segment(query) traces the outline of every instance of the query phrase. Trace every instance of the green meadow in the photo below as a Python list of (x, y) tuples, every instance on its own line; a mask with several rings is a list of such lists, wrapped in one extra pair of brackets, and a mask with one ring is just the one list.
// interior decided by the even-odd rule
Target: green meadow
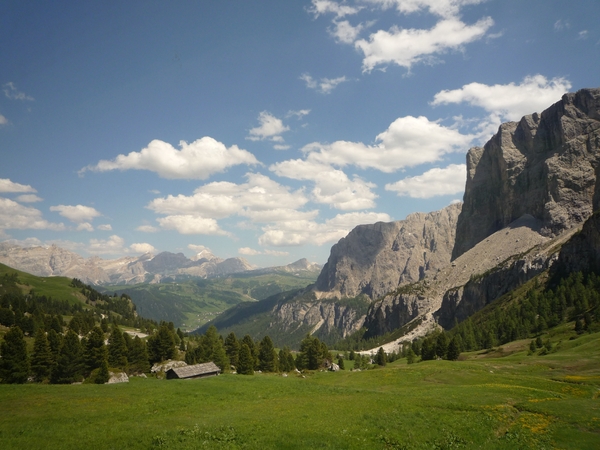
[(544, 356), (526, 356), (529, 341), (517, 341), (494, 351), (464, 354), (461, 361), (430, 361), (408, 365), (403, 359), (381, 368), (358, 372), (317, 372), (288, 376), (260, 374), (249, 376), (229, 374), (199, 380), (173, 380), (133, 378), (125, 385), (0, 385), (0, 449), (217, 449), (221, 448), (242, 449), (298, 449), (321, 448), (350, 449), (439, 449), (470, 448), (501, 449), (600, 449), (600, 333), (579, 335), (565, 333), (554, 337), (557, 351)]

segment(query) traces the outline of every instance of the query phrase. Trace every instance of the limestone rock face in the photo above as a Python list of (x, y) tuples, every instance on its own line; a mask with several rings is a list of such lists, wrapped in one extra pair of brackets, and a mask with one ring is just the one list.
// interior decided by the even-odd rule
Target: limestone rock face
[(542, 232), (548, 236), (556, 236), (568, 229), (582, 224), (600, 204), (600, 184), (597, 180), (600, 169), (600, 89), (583, 89), (575, 93), (565, 94), (561, 100), (540, 114), (534, 114), (523, 117), (520, 122), (511, 122), (501, 125), (497, 134), (482, 148), (472, 148), (467, 155), (467, 180), (462, 211), (458, 219), (455, 246), (452, 253), (452, 260), (461, 255), (483, 239), (506, 226), (524, 214), (530, 214), (542, 222)]
[(553, 269), (558, 273), (583, 272), (596, 271), (600, 270), (600, 212), (595, 212), (584, 224), (581, 231), (572, 237), (561, 249), (558, 260)]
[(423, 279), (428, 272), (437, 271), (448, 264), (454, 244), (456, 224), (462, 204), (453, 204), (439, 211), (428, 213), (413, 213), (402, 221), (358, 226), (331, 248), (330, 256), (319, 276), (314, 288), (317, 297), (354, 297), (364, 293), (372, 299), (378, 298), (402, 284), (414, 282)]

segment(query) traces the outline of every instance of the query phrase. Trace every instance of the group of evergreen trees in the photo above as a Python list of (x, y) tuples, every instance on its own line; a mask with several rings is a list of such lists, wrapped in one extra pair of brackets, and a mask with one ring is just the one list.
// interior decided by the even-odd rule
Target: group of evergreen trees
[(36, 332), (31, 356), (28, 353), (24, 335), (20, 327), (14, 326), (9, 329), (0, 345), (0, 380), (4, 383), (24, 383), (30, 377), (37, 382), (49, 382), (55, 384), (66, 384), (81, 381), (87, 377), (97, 383), (105, 383), (109, 377), (109, 367), (132, 373), (142, 373), (150, 370), (149, 359), (145, 342), (138, 337), (133, 338), (122, 332), (114, 323), (108, 335), (108, 346), (105, 342), (106, 335), (100, 326), (94, 326), (86, 336), (82, 338), (70, 328), (64, 333), (59, 333), (52, 329), (47, 332), (41, 328)]

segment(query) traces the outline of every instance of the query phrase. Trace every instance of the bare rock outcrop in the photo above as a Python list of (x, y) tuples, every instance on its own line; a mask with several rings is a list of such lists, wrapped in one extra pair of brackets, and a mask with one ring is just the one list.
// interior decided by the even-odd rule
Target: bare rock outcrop
[(461, 204), (453, 204), (439, 211), (428, 213), (413, 213), (402, 221), (357, 226), (345, 237), (332, 247), (329, 259), (323, 268), (315, 285), (314, 290), (318, 298), (353, 297), (363, 294), (374, 300), (401, 285), (423, 279), (428, 272), (437, 270), (448, 265), (454, 244), (456, 224), (461, 208)]
[(597, 179), (600, 168), (600, 88), (592, 89), (583, 89), (575, 93), (565, 94), (561, 100), (540, 114), (535, 113), (522, 118), (520, 122), (511, 122), (501, 125), (497, 134), (482, 148), (472, 148), (467, 155), (467, 180), (462, 211), (458, 219), (455, 245), (451, 258), (456, 258), (493, 233), (503, 228), (524, 214), (529, 214), (541, 221), (543, 233), (549, 236), (556, 236), (575, 226), (580, 226), (600, 204), (600, 184)]

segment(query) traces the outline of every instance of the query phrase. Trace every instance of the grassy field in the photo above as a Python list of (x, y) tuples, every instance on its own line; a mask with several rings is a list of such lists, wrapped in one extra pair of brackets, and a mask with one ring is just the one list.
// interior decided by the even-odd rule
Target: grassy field
[(530, 341), (515, 342), (493, 352), (468, 354), (465, 361), (431, 361), (409, 365), (402, 359), (383, 368), (359, 372), (320, 372), (287, 376), (261, 374), (246, 376), (228, 374), (201, 380), (167, 380), (134, 378), (127, 385), (0, 385), (0, 449), (158, 449), (239, 448), (432, 449), (470, 448), (503, 449), (600, 449), (600, 337), (599, 333), (562, 341), (557, 352), (542, 356), (527, 356), (524, 350)]

